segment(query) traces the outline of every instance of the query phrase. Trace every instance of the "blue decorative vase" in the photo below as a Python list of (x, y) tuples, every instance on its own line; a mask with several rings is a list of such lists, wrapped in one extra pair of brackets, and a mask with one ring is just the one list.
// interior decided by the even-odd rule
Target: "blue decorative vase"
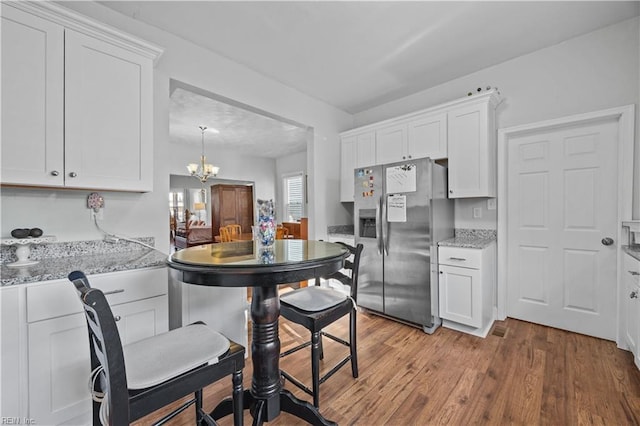
[(273, 200), (263, 200), (257, 199), (258, 210), (258, 241), (262, 247), (272, 247), (275, 241), (276, 230)]

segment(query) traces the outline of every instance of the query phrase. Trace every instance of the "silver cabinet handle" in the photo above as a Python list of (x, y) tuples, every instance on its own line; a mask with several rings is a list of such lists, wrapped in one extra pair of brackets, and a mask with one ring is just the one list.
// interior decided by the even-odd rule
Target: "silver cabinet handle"
[(636, 298), (637, 300), (638, 296), (638, 291), (635, 291), (631, 292), (629, 297), (632, 299)]
[(59, 174), (60, 173), (56, 170), (53, 170), (51, 173), (52, 176), (58, 176)]
[(631, 275), (636, 276), (640, 275), (640, 272), (634, 271), (628, 271)]
[(121, 316), (120, 315), (116, 315), (115, 317), (114, 315), (114, 320), (117, 322), (121, 320)]
[(126, 290), (123, 289), (118, 289), (114, 290), (102, 293), (105, 295), (109, 295), (113, 294), (122, 293)]
[(464, 258), (454, 257), (450, 257), (449, 260), (460, 261), (465, 261), (468, 259)]
[(72, 179), (73, 178), (77, 177), (77, 173), (75, 172), (70, 172), (69, 175)]

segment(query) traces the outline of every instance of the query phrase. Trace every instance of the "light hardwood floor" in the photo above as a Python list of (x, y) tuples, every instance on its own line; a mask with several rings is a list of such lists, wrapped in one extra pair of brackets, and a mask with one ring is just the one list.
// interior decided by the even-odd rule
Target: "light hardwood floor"
[[(640, 373), (633, 364), (631, 353), (616, 348), (615, 343), (516, 320), (497, 322), (492, 333), (485, 340), (440, 327), (433, 335), (426, 335), (420, 330), (366, 313), (358, 312), (358, 348), (360, 376), (353, 380), (349, 366), (344, 367), (321, 386), (320, 411), (325, 417), (342, 425), (430, 425), (434, 424), (467, 425), (471, 424), (494, 425), (640, 425)], [(301, 351), (282, 360), (281, 367), (302, 379), (310, 380), (309, 352)], [(281, 319), (280, 336), (283, 350), (307, 338), (307, 330)], [(205, 391), (205, 407), (212, 407), (223, 397), (230, 394), (231, 382), (225, 379)], [(325, 339), (325, 364), (329, 369), (339, 356), (346, 354), (346, 348)], [(295, 425), (304, 423), (284, 413), (268, 425)], [(348, 320), (344, 319), (329, 329), (340, 336), (348, 337)], [(172, 425), (193, 425), (193, 414), (190, 410), (173, 421)], [(252, 364), (249, 358), (244, 373), (245, 389), (250, 387)], [(289, 383), (286, 387), (302, 399), (311, 399)], [(231, 417), (220, 420), (220, 425), (232, 425)], [(245, 425), (251, 425), (251, 416), (245, 410)], [(148, 425), (152, 415), (135, 424)]]

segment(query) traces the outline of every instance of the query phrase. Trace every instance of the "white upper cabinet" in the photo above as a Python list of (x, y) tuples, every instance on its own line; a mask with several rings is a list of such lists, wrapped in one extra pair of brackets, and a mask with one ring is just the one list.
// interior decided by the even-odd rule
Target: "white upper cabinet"
[(432, 159), (440, 159), (447, 158), (447, 113), (437, 113), (435, 114), (425, 114), (416, 118), (408, 123), (407, 154), (408, 158), (421, 158), (428, 157)]
[(447, 157), (447, 113), (441, 113), (431, 114), (427, 113), (418, 115), (401, 123), (380, 128), (376, 132), (376, 157), (381, 160), (377, 164), (383, 164), (396, 162), (414, 158), (421, 158), (428, 157), (434, 159), (442, 159)]
[(64, 32), (62, 26), (2, 4), (1, 9), (1, 82), (2, 86), (1, 133), (1, 182), (29, 185), (63, 186), (64, 144), (64, 92), (63, 88), (64, 74)]
[(152, 90), (153, 66), (152, 61), (130, 51), (72, 30), (66, 30), (65, 38), (65, 187), (133, 190), (152, 190), (152, 171), (153, 152), (152, 137)]
[(340, 193), (340, 201), (345, 202), (350, 202), (354, 201), (354, 168), (376, 165), (376, 136), (374, 132), (372, 131), (349, 136), (342, 137), (341, 142), (341, 170)]
[(160, 49), (94, 22), (49, 2), (22, 2), (2, 5), (2, 184), (15, 185), (151, 192), (153, 180), (153, 62), (161, 53)]
[[(355, 167), (361, 167), (376, 165), (376, 134), (373, 132), (366, 132), (361, 134), (356, 135), (356, 156)], [(353, 176), (353, 169), (352, 174)]]
[(482, 197), (496, 197), (496, 141), (494, 115), (495, 108), (497, 104), (497, 97), (485, 96), (476, 99), (471, 104), (463, 104), (448, 111), (448, 158), (449, 198)]
[(356, 139), (355, 135), (350, 137), (346, 137), (341, 139), (341, 169), (340, 192), (340, 201), (345, 202), (354, 201), (354, 186), (355, 182), (354, 175), (354, 170), (356, 162)]
[[(341, 201), (353, 201), (353, 160), (358, 167), (376, 164), (385, 164), (426, 157), (436, 160), (448, 159), (449, 175), (448, 198), (483, 197), (496, 197), (496, 172), (495, 109), (500, 101), (499, 93), (494, 89), (486, 92), (457, 100), (434, 107), (341, 133), (343, 156), (341, 183)], [(372, 140), (375, 148), (375, 156), (366, 158), (374, 161), (361, 161), (361, 146), (371, 147)], [(357, 143), (359, 135), (366, 135), (366, 142)], [(371, 155), (371, 148), (362, 148), (364, 155)], [(347, 165), (344, 161), (351, 161)]]
[(379, 161), (378, 164), (392, 163), (394, 162), (401, 161), (407, 157), (407, 136), (408, 130), (406, 122), (399, 124), (388, 126), (376, 130), (376, 157)]

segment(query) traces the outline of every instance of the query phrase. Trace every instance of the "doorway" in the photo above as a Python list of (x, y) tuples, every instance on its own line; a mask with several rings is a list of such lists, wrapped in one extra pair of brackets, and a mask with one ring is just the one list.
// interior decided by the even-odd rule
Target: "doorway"
[(618, 329), (618, 304), (620, 289), (618, 274), (621, 221), (631, 217), (632, 178), (633, 106), (501, 130), (499, 134), (499, 257), (498, 318), (511, 317), (615, 341)]

